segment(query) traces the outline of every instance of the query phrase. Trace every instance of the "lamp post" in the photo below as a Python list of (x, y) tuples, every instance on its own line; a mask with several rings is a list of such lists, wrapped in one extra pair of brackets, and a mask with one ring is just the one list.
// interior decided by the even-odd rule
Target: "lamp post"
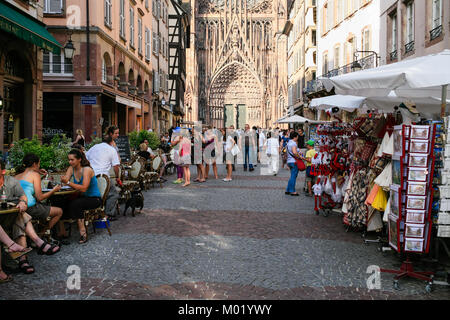
[(69, 39), (64, 48), (64, 55), (66, 59), (72, 60), (74, 55), (75, 49), (75, 48), (71, 39), (72, 33), (73, 32), (69, 31)]
[(377, 52), (373, 51), (355, 51), (354, 54), (354, 60), (352, 64), (351, 69), (354, 71), (358, 71), (362, 69), (362, 67), (360, 63), (358, 61), (358, 53), (371, 53), (375, 55), (375, 67), (378, 67), (378, 61), (380, 58)]
[(3, 99), (1, 95), (0, 97), (0, 112), (4, 111), (3, 110)]

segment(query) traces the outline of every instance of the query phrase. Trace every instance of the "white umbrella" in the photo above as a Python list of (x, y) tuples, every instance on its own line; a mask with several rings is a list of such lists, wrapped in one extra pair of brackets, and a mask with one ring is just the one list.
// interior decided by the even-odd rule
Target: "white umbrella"
[(366, 98), (364, 97), (348, 95), (333, 95), (331, 96), (327, 96), (325, 97), (312, 99), (310, 103), (310, 108), (314, 108), (320, 110), (325, 110), (331, 107), (338, 107), (343, 110), (350, 112), (352, 112), (356, 109), (361, 108)]
[(450, 75), (450, 50), (445, 50), (440, 53), (401, 61), (401, 62), (385, 65), (375, 68), (347, 74), (335, 77), (321, 79), (326, 89), (329, 91), (334, 87), (337, 94), (373, 97), (388, 96), (393, 89), (398, 97), (416, 98), (441, 97), (441, 115), (445, 110), (446, 97), (449, 93)]
[(285, 119), (289, 117), (289, 115), (288, 115), (281, 117), (281, 118), (274, 122), (275, 123), (280, 123), (280, 120), (281, 122), (284, 118)]
[(277, 121), (280, 123), (310, 123), (312, 124), (325, 123), (325, 121), (321, 121), (308, 119), (301, 116), (295, 115), (282, 120)]

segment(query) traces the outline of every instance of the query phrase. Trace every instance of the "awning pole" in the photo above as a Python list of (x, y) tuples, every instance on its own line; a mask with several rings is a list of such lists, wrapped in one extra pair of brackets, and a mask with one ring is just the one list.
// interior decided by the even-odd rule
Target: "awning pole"
[(447, 93), (447, 89), (448, 85), (443, 85), (442, 87), (442, 91), (441, 108), (441, 115), (442, 121), (446, 114), (446, 107)]

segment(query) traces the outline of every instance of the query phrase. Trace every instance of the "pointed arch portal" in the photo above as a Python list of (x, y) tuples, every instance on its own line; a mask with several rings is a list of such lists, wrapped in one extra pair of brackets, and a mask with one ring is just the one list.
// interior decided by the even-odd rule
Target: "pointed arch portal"
[(251, 73), (250, 70), (240, 63), (234, 62), (221, 69), (213, 79), (212, 84), (209, 90), (209, 101), (210, 118), (213, 126), (220, 127), (233, 125), (237, 128), (242, 128), (247, 122), (251, 126), (260, 124), (261, 120), (261, 109), (263, 97), (263, 93), (261, 84), (254, 74)]

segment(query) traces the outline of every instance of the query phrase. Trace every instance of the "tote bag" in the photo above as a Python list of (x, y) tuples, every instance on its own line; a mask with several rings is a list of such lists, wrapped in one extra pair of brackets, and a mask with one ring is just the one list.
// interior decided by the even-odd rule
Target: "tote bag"
[(231, 150), (231, 154), (234, 156), (235, 156), (240, 153), (240, 150), (238, 146), (237, 145), (236, 143), (232, 148)]

